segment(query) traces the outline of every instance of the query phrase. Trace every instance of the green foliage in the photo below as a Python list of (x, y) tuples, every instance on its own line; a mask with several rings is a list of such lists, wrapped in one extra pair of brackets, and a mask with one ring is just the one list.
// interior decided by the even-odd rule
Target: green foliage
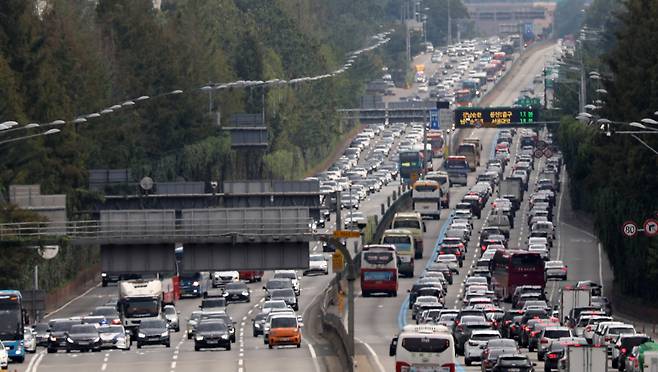
[[(606, 136), (595, 125), (588, 127), (572, 119), (564, 119), (561, 124), (557, 134), (570, 177), (570, 190), (574, 206), (591, 213), (594, 219), (596, 231), (607, 253), (614, 270), (616, 284), (623, 293), (639, 297), (648, 302), (655, 303), (658, 296), (658, 289), (654, 284), (658, 279), (658, 239), (648, 238), (641, 234), (632, 239), (624, 237), (620, 229), (624, 221), (633, 220), (641, 224), (646, 218), (655, 217), (658, 210), (658, 203), (655, 196), (658, 191), (658, 177), (656, 156), (634, 138), (621, 134)], [(658, 26), (654, 20), (658, 19), (658, 4), (652, 1), (629, 0), (624, 11), (602, 23), (602, 28), (597, 35), (600, 40), (610, 40), (607, 53), (602, 53), (602, 49), (586, 44), (576, 52), (583, 53), (586, 71), (597, 69), (606, 77), (604, 87), (608, 92), (602, 115), (616, 122), (638, 121), (642, 118), (651, 117), (658, 107), (658, 51), (645, 46), (657, 43)], [(608, 2), (610, 8), (602, 8), (604, 1), (595, 1), (590, 9), (601, 14), (614, 14), (616, 4)], [(568, 104), (573, 105), (577, 97), (558, 92), (560, 107), (564, 108)], [(654, 148), (658, 148), (658, 139), (650, 135), (639, 135), (643, 140)], [(617, 130), (627, 130), (633, 127), (623, 126)], [(588, 19), (594, 19), (588, 14)]]
[(555, 11), (555, 31), (557, 36), (560, 37), (571, 34), (577, 34), (581, 28), (585, 13), (584, 12), (585, 5), (587, 1), (585, 0), (563, 0), (565, 1), (558, 2)]

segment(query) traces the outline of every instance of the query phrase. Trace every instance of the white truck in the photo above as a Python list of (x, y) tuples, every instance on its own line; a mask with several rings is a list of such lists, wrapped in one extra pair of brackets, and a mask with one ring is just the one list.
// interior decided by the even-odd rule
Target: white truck
[[(560, 320), (563, 321), (570, 316), (571, 310), (575, 308), (590, 306), (591, 304), (591, 293), (589, 289), (583, 288), (578, 288), (571, 286), (566, 286), (561, 289), (560, 310)], [(576, 319), (572, 320), (576, 322)]]
[(162, 282), (158, 279), (136, 279), (123, 281), (119, 282), (119, 295), (118, 308), (122, 323), (126, 329), (133, 331), (138, 327), (142, 320), (149, 319), (157, 319), (161, 317), (162, 304), (163, 298), (163, 289)]
[(608, 372), (608, 356), (606, 346), (569, 346), (564, 356), (559, 362), (559, 372)]

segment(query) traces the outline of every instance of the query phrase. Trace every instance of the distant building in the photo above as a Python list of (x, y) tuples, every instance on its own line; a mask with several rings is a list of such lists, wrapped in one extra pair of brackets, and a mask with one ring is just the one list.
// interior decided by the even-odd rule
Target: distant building
[(488, 36), (516, 34), (523, 33), (531, 30), (535, 36), (544, 37), (549, 37), (553, 27), (556, 3), (548, 1), (500, 0), (466, 0), (465, 5), (471, 19), (475, 25), (476, 31), (483, 35)]

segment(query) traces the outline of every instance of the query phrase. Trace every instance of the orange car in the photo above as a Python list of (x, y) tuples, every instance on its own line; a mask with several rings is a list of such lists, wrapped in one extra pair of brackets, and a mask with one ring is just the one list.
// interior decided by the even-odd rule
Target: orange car
[(299, 323), (297, 317), (294, 315), (283, 314), (273, 317), (270, 322), (270, 329), (268, 337), (268, 345), (271, 350), (274, 346), (283, 345), (296, 345), (299, 349), (301, 346), (301, 330), (302, 324)]

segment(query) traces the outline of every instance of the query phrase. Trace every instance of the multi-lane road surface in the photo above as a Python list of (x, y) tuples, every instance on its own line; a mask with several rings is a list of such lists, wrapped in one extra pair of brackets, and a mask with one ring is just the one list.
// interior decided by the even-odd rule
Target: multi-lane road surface
[[(231, 304), (229, 312), (236, 323), (237, 341), (231, 351), (194, 351), (193, 342), (184, 336), (184, 325), (191, 312), (198, 308), (199, 300), (188, 299), (179, 301), (177, 307), (181, 314), (181, 332), (173, 334), (171, 348), (154, 346), (126, 351), (104, 351), (100, 353), (67, 353), (47, 354), (41, 348), (21, 365), (13, 364), (9, 367), (21, 371), (139, 371), (144, 372), (167, 371), (207, 371), (211, 370), (232, 371), (325, 371), (330, 366), (338, 366), (332, 346), (319, 338), (305, 336), (301, 351), (293, 348), (268, 349), (261, 337), (253, 338), (251, 332), (251, 318), (258, 312), (265, 295), (260, 283), (250, 284), (252, 295), (251, 303)], [(356, 333), (360, 344), (356, 349), (367, 354), (369, 362), (361, 366), (361, 370), (388, 371), (394, 370), (394, 359), (388, 356), (389, 342), (403, 324), (411, 323), (411, 315), (407, 308), (406, 292), (416, 279), (401, 277), (399, 297), (356, 297)], [(563, 183), (556, 210), (558, 236), (555, 248), (550, 253), (557, 259), (562, 259), (570, 267), (569, 280), (596, 280), (608, 287), (612, 279), (611, 270), (594, 237), (572, 211), (566, 187)], [(528, 55), (500, 89), (496, 89), (487, 100), (492, 105), (510, 105), (522, 89), (530, 85), (535, 75), (539, 73), (555, 48), (547, 44)], [(97, 287), (55, 312), (49, 314), (49, 318), (81, 316), (118, 295), (117, 286)], [(425, 258), (416, 263), (416, 275), (421, 273), (449, 220), (449, 210), (445, 210), (439, 221), (427, 221), (427, 230), (424, 236)], [(328, 284), (332, 275), (301, 278), (300, 314), (304, 313)], [(449, 290), (446, 305), (451, 307), (459, 303), (460, 287), (476, 254), (476, 249), (471, 245), (464, 267)], [(392, 183), (362, 203), (361, 211), (368, 215), (379, 214), (380, 207), (398, 186)], [(484, 147), (482, 165), (486, 164), (497, 135), (494, 129), (479, 129), (463, 135), (480, 137)], [(524, 215), (527, 199), (516, 218), (519, 218), (510, 240), (512, 246), (522, 244), (528, 233)], [(468, 187), (452, 187), (451, 198), (453, 205), (466, 193)], [(546, 290), (555, 301), (559, 284), (551, 283)], [(475, 220), (474, 239), (487, 213), (486, 209), (481, 220)], [(479, 367), (463, 367), (463, 359), (459, 371), (477, 371)], [(321, 245), (312, 244), (312, 253), (321, 253)], [(334, 229), (335, 218), (325, 228), (329, 231)], [(475, 184), (475, 174), (470, 174), (469, 185)], [(568, 183), (568, 177), (563, 177), (561, 182)]]

